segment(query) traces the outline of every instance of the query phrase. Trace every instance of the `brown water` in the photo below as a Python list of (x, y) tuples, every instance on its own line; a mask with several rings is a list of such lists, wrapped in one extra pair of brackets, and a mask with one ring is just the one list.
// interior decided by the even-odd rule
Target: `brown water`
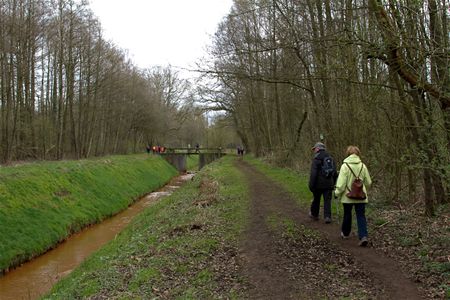
[(49, 291), (54, 284), (60, 279), (68, 274), (84, 260), (88, 256), (112, 239), (139, 213), (145, 208), (160, 198), (169, 195), (186, 181), (192, 178), (192, 174), (177, 176), (167, 185), (160, 190), (149, 194), (139, 200), (122, 212), (103, 222), (88, 228), (72, 236), (56, 248), (19, 267), (0, 277), (0, 300), (36, 299)]

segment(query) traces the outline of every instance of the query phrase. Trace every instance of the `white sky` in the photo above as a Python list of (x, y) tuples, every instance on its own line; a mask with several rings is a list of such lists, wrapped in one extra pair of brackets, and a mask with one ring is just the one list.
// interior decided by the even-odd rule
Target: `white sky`
[(94, 13), (99, 19), (104, 32), (104, 39), (113, 41), (118, 47), (128, 50), (129, 55), (136, 65), (142, 68), (159, 65), (164, 66), (171, 65), (175, 67), (193, 67), (195, 62), (205, 56), (205, 47), (210, 44), (211, 36), (215, 33), (218, 24), (229, 11), (233, 0), (90, 0), (90, 6)]

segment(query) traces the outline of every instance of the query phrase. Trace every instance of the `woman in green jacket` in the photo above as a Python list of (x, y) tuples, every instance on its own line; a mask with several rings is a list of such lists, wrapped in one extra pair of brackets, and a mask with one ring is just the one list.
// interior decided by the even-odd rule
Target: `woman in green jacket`
[[(357, 223), (358, 227), (359, 245), (365, 247), (368, 243), (367, 223), (365, 215), (365, 207), (368, 202), (367, 189), (372, 183), (367, 167), (362, 162), (360, 158), (360, 149), (355, 146), (348, 146), (346, 153), (348, 157), (344, 159), (342, 166), (341, 166), (335, 189), (335, 196), (343, 203), (344, 213), (341, 231), (341, 236), (345, 239), (349, 237), (351, 231), (352, 221), (352, 209), (355, 208)], [(366, 198), (362, 200), (352, 199), (347, 196), (350, 191), (352, 184), (357, 175), (363, 182), (363, 190), (366, 196)]]

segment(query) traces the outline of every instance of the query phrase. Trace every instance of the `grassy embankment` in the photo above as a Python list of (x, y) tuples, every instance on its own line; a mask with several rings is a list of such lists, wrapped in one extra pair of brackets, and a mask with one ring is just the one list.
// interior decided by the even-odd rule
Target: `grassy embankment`
[(188, 171), (197, 171), (198, 169), (199, 159), (199, 155), (188, 155), (187, 158), (186, 163), (186, 167)]
[(162, 186), (172, 177), (178, 173), (174, 168), (158, 156), (136, 155), (112, 156), (86, 160), (53, 162), (40, 162), (0, 168), (0, 272), (28, 260), (37, 255), (41, 254), (73, 233), (88, 225), (98, 222), (105, 218), (121, 211), (140, 196)]
[(239, 237), (245, 227), (248, 213), (248, 192), (244, 177), (232, 164), (234, 157), (228, 156), (205, 167), (189, 182), (169, 196), (151, 206), (133, 220), (133, 222), (112, 241), (88, 259), (66, 278), (60, 281), (45, 299), (69, 299), (87, 297), (121, 299), (151, 299), (155, 298), (174, 299), (191, 299), (240, 298), (242, 293), (241, 280), (236, 274), (237, 264), (236, 260)]

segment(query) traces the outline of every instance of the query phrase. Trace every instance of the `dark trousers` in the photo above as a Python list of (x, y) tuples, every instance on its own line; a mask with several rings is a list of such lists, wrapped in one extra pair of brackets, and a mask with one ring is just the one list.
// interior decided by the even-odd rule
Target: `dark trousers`
[(318, 217), (320, 208), (320, 201), (323, 194), (324, 204), (324, 218), (331, 218), (331, 205), (332, 191), (331, 189), (327, 189), (325, 190), (315, 190), (313, 193), (314, 198), (313, 199), (310, 210), (312, 216), (317, 217)]
[(363, 238), (368, 236), (367, 227), (367, 223), (365, 215), (365, 209), (366, 203), (356, 203), (352, 204), (348, 203), (343, 203), (344, 213), (342, 225), (342, 233), (346, 236), (350, 235), (352, 224), (352, 208), (355, 208), (356, 217), (358, 229), (358, 233), (359, 239)]

